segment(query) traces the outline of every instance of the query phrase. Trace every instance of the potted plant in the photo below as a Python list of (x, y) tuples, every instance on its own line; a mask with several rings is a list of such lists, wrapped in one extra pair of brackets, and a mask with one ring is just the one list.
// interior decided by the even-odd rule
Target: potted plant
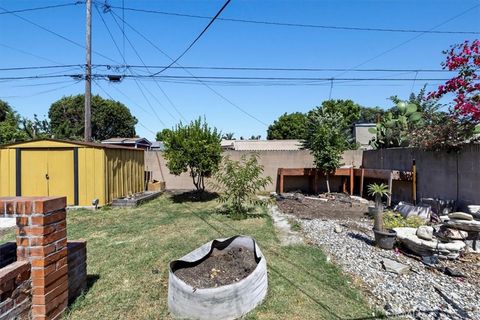
[(394, 245), (396, 237), (396, 231), (389, 229), (385, 230), (383, 224), (383, 205), (382, 201), (383, 197), (389, 197), (390, 195), (388, 190), (388, 186), (382, 183), (381, 184), (373, 183), (368, 186), (368, 193), (375, 198), (375, 204), (376, 212), (374, 216), (374, 226), (373, 230), (375, 235), (375, 241), (377, 246), (383, 249), (392, 250)]

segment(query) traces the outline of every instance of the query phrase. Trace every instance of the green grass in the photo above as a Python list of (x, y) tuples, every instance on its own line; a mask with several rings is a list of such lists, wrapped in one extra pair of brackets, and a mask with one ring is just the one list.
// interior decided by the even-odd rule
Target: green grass
[(349, 278), (343, 275), (337, 267), (327, 262), (321, 250), (311, 245), (280, 247), (270, 218), (264, 214), (244, 220), (234, 221), (227, 216), (215, 213), (217, 205), (215, 201), (200, 203), (174, 203), (167, 195), (134, 209), (103, 209), (95, 212), (86, 210), (73, 210), (68, 213), (68, 239), (86, 239), (88, 243), (87, 252), (88, 258), (89, 290), (72, 305), (66, 317), (70, 319), (170, 319), (166, 302), (168, 281), (167, 264), (214, 238), (243, 234), (254, 236), (267, 259), (269, 282), (269, 291), (265, 302), (245, 318), (250, 319), (350, 319), (371, 317), (373, 311), (366, 304), (361, 293), (354, 288)]

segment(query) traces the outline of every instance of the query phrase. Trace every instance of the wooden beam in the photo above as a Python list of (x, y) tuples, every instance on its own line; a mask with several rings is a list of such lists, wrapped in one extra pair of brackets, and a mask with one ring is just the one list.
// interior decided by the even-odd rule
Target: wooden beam
[(279, 193), (283, 193), (284, 191), (284, 174), (283, 169), (279, 169)]
[(360, 180), (360, 196), (363, 197), (364, 180), (364, 170), (362, 167), (361, 171)]
[(352, 166), (349, 171), (350, 171), (350, 195), (353, 195), (354, 189), (354, 170)]

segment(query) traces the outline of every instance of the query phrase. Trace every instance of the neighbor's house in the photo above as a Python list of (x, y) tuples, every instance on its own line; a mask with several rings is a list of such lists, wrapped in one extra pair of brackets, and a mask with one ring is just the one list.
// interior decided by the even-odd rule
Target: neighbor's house
[(115, 145), (119, 146), (130, 147), (140, 149), (149, 150), (152, 144), (148, 139), (144, 138), (138, 138), (112, 138), (105, 140), (101, 141), (102, 144)]
[(113, 199), (125, 197), (145, 190), (144, 171), (145, 171), (144, 150), (117, 145), (48, 139), (30, 141), (10, 144), (0, 146), (0, 197), (27, 196), (66, 196), (68, 206), (90, 206), (97, 199), (100, 206), (111, 203)]
[(370, 141), (374, 138), (375, 138), (375, 134), (370, 132), (369, 129), (371, 128), (375, 128), (377, 124), (371, 123), (362, 123), (358, 124), (355, 124), (354, 131), (355, 140), (357, 144), (359, 144), (360, 149), (365, 150), (373, 149), (370, 145)]

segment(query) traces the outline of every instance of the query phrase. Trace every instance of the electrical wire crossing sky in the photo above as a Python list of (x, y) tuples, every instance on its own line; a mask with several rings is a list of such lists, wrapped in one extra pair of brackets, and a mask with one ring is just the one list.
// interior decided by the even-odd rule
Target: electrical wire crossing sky
[[(328, 99), (350, 99), (364, 106), (387, 108), (393, 106), (388, 98), (394, 95), (405, 99), (425, 86), (429, 91), (454, 75), (441, 67), (444, 56), (441, 52), (451, 45), (480, 37), (480, 2), (475, 0), (455, 1), (440, 0), (344, 1), (232, 1), (228, 0), (202, 1), (93, 0), (92, 53), (92, 91), (102, 97), (122, 101), (139, 121), (136, 128), (138, 135), (153, 139), (157, 131), (201, 117), (223, 132), (233, 132), (237, 138), (260, 134), (265, 139), (267, 126), (285, 112), (306, 112)], [(0, 3), (0, 99), (7, 101), (18, 113), (26, 117), (47, 116), (50, 105), (63, 96), (83, 94), (85, 74), (85, 1), (66, 0), (24, 1), (5, 0)]]

